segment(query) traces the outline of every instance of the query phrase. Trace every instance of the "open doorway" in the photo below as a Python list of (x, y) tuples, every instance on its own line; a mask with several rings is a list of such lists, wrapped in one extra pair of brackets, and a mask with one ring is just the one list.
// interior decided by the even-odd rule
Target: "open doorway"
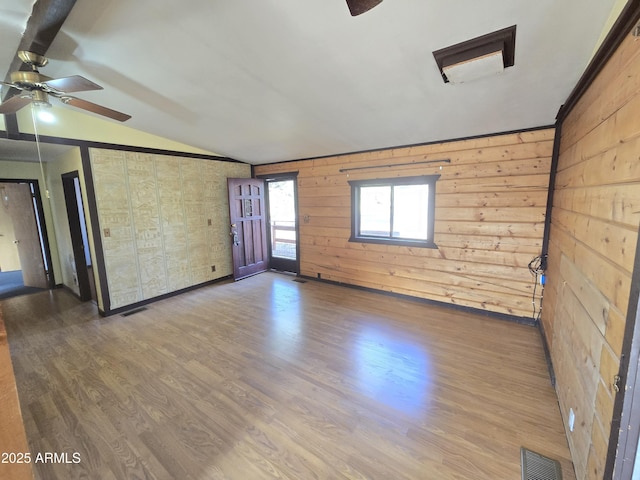
[(62, 174), (62, 181), (74, 260), (73, 268), (74, 280), (77, 284), (81, 301), (96, 300), (95, 286), (85, 217), (78, 171), (74, 171), (68, 173)]
[(35, 292), (52, 287), (53, 277), (50, 267), (50, 256), (37, 180), (0, 180), (0, 194), (2, 201), (0, 216), (0, 298), (7, 298), (12, 296)]
[(299, 237), (297, 217), (297, 174), (289, 173), (264, 178), (266, 186), (268, 217), (268, 249), (270, 260), (270, 268), (277, 270), (299, 274)]

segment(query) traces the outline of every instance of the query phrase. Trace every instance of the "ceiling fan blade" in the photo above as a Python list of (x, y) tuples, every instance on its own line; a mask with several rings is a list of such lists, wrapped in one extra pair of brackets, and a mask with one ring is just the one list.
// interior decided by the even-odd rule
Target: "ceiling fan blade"
[(12, 83), (1, 81), (0, 80), (0, 85), (3, 85), (8, 87), (15, 88), (19, 90), (24, 90), (24, 88), (19, 85), (17, 85)]
[(382, 2), (382, 0), (346, 0), (349, 9), (352, 16), (356, 16), (366, 12)]
[(60, 99), (63, 103), (101, 115), (118, 121), (123, 122), (131, 118), (131, 116), (127, 114), (113, 110), (103, 106), (84, 100), (75, 97), (67, 96), (60, 97)]
[(0, 105), (0, 114), (13, 114), (30, 103), (32, 98), (28, 95), (15, 95), (1, 104)]
[(42, 83), (57, 90), (65, 93), (70, 92), (97, 90), (104, 89), (101, 86), (79, 75), (72, 76), (54, 79), (50, 79)]

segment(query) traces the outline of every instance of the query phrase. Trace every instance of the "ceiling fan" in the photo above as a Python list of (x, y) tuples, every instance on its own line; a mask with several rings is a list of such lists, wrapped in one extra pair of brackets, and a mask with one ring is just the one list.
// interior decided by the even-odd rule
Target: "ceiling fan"
[(382, 0), (346, 0), (349, 9), (352, 16), (356, 16), (366, 12), (382, 2)]
[(41, 55), (26, 51), (19, 51), (18, 56), (25, 64), (31, 67), (31, 71), (17, 71), (10, 74), (11, 83), (0, 81), (0, 84), (15, 88), (21, 92), (0, 104), (0, 114), (13, 114), (31, 102), (37, 105), (52, 106), (49, 102), (49, 96), (56, 97), (63, 103), (123, 122), (129, 119), (130, 115), (69, 95), (67, 93), (94, 90), (101, 90), (102, 87), (87, 79), (78, 75), (54, 79), (40, 74), (38, 68), (43, 67), (48, 63), (48, 59)]

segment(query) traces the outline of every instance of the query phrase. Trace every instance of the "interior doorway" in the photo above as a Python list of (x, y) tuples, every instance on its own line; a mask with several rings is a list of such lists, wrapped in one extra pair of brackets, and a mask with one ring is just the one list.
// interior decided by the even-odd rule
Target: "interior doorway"
[(2, 299), (53, 287), (53, 281), (48, 242), (37, 180), (12, 180), (0, 180), (0, 194), (2, 202), (0, 216), (0, 295)]
[(275, 270), (299, 274), (299, 240), (297, 194), (297, 173), (288, 173), (264, 178), (266, 186), (268, 217), (268, 251), (270, 259), (270, 267)]
[(71, 240), (74, 262), (74, 273), (78, 288), (81, 301), (96, 300), (95, 287), (93, 276), (90, 247), (89, 249), (88, 237), (83, 205), (78, 171), (74, 171), (62, 175), (62, 181)]

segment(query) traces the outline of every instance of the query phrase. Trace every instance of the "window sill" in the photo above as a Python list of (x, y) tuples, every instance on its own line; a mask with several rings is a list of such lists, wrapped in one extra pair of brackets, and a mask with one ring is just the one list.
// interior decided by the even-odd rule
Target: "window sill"
[(353, 236), (349, 238), (349, 242), (356, 243), (361, 243), (382, 244), (387, 245), (411, 247), (426, 248), (437, 249), (438, 247), (434, 242), (430, 241), (409, 240), (397, 239), (382, 238), (368, 237), (353, 237)]

